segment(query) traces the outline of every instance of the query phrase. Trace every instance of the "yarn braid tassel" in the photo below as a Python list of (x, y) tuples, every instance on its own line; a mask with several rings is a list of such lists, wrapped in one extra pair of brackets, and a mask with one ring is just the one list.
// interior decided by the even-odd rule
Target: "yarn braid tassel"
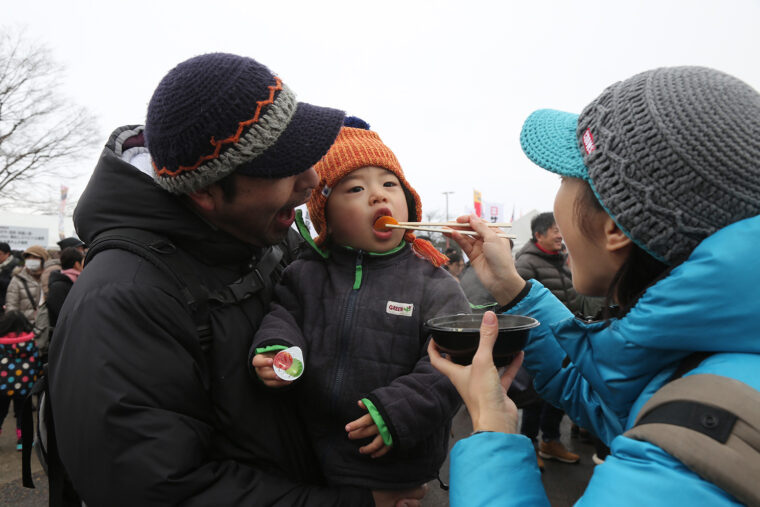
[(438, 250), (432, 243), (426, 240), (415, 237), (413, 233), (410, 232), (405, 235), (405, 239), (412, 244), (412, 251), (419, 257), (425, 259), (432, 263), (436, 267), (440, 267), (448, 262), (449, 258)]

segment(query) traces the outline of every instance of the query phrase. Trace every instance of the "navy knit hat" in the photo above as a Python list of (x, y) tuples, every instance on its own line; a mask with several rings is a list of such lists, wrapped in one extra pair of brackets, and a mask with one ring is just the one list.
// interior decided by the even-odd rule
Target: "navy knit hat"
[(209, 185), (236, 171), (250, 177), (282, 178), (300, 173), (312, 167), (329, 149), (341, 128), (344, 117), (343, 111), (297, 102), (292, 91), (266, 67), (253, 59), (231, 54), (213, 53), (198, 56), (180, 63), (165, 76), (156, 89), (149, 104), (145, 128), (145, 138), (153, 163), (156, 182), (166, 190), (179, 194), (192, 192)]

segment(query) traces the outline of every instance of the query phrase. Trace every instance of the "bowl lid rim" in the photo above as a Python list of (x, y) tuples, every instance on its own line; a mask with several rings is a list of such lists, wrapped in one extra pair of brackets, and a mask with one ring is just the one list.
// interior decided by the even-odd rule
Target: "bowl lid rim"
[[(478, 316), (482, 318), (481, 314), (463, 314), (442, 315), (426, 320), (425, 324), (428, 329), (437, 331), (458, 332), (471, 332), (479, 330), (479, 326), (476, 328), (469, 328), (465, 331), (461, 331), (461, 326), (457, 327), (442, 326), (432, 323), (436, 320), (450, 318), (458, 316)], [(505, 328), (499, 327), (499, 331), (518, 331), (535, 328), (541, 323), (534, 318), (529, 316), (513, 314), (496, 314), (497, 318), (501, 316), (518, 317), (522, 319), (527, 319), (526, 323), (519, 325)]]

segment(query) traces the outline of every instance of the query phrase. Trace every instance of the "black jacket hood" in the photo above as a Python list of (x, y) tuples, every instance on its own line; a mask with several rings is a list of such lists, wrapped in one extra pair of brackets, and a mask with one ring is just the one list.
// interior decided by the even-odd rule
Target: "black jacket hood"
[(207, 263), (214, 264), (235, 259), (246, 260), (258, 252), (257, 248), (246, 244), (208, 223), (198, 215), (178, 197), (162, 189), (152, 178), (121, 158), (123, 152), (128, 148), (143, 146), (142, 126), (124, 126), (114, 131), (110, 137), (74, 213), (74, 223), (78, 236), (88, 244), (99, 234), (110, 229), (127, 227), (147, 230), (168, 236), (175, 243), (204, 258)]

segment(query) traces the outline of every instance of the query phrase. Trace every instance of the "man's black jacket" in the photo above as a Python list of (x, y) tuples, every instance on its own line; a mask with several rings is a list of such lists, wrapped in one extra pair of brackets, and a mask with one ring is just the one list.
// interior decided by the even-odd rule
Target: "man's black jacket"
[[(270, 392), (248, 375), (247, 353), (266, 308), (257, 297), (210, 312), (214, 346), (208, 354), (200, 349), (195, 323), (176, 283), (153, 265), (133, 253), (114, 249), (101, 252), (88, 263), (65, 301), (50, 351), (51, 400), (61, 457), (76, 489), (88, 506), (207, 505), (373, 505), (369, 491), (352, 488), (328, 489), (317, 487), (323, 481), (300, 421), (294, 417), (288, 393)], [(139, 228), (166, 235), (186, 259), (197, 267), (197, 277), (211, 291), (222, 288), (249, 272), (261, 253), (204, 222), (180, 201), (157, 186), (150, 177), (120, 159), (123, 142), (139, 134), (141, 127), (122, 127), (113, 134), (74, 214), (77, 233), (88, 244), (101, 232), (118, 227)], [(210, 390), (203, 384), (210, 378)]]

